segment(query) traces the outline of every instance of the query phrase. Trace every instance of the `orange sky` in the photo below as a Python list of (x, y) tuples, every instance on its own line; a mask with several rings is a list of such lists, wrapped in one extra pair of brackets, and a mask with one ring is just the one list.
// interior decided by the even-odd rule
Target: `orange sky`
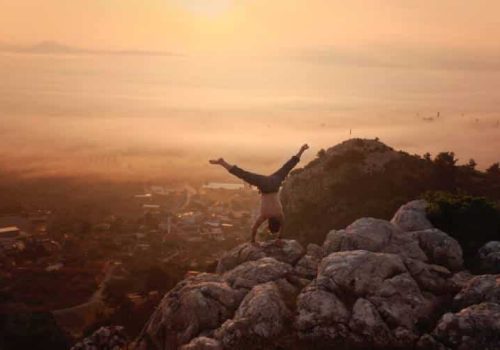
[(47, 40), (52, 40), (71, 45), (99, 48), (153, 49), (171, 50), (180, 52), (234, 50), (252, 51), (280, 47), (352, 46), (372, 44), (390, 44), (421, 47), (426, 46), (477, 48), (488, 50), (499, 50), (500, 22), (500, 2), (493, 0), (477, 0), (473, 2), (465, 0), (354, 0), (350, 1), (320, 0), (104, 0), (69, 1), (65, 0), (0, 0), (0, 41), (11, 43), (30, 43)]

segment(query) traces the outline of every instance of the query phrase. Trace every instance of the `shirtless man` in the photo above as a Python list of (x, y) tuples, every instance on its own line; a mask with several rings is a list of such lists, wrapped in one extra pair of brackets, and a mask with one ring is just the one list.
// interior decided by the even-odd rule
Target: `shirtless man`
[(251, 241), (255, 243), (255, 238), (258, 228), (264, 221), (268, 220), (268, 227), (271, 233), (278, 233), (278, 239), (281, 238), (280, 232), (284, 221), (284, 216), (282, 207), (279, 196), (279, 190), (282, 183), (291, 170), (295, 167), (300, 160), (301, 155), (310, 147), (305, 143), (300, 149), (297, 154), (291, 157), (282, 167), (272, 174), (267, 176), (253, 173), (244, 170), (235, 165), (231, 165), (222, 158), (208, 161), (212, 164), (221, 165), (232, 174), (251, 185), (256, 186), (261, 194), (261, 207), (260, 214), (252, 228), (252, 236)]

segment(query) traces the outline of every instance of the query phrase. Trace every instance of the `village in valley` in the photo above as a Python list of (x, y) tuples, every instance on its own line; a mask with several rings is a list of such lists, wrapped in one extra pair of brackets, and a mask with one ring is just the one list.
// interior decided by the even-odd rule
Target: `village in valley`
[(76, 219), (68, 214), (43, 208), (0, 216), (0, 315), (40, 312), (52, 314), (59, 328), (76, 338), (86, 334), (103, 322), (114, 320), (126, 326), (131, 334), (137, 333), (144, 321), (158, 303), (162, 295), (187, 275), (214, 270), (216, 262), (223, 252), (249, 239), (251, 226), (258, 203), (258, 195), (255, 190), (241, 184), (217, 183), (213, 182), (196, 187), (187, 184), (175, 185), (144, 184), (142, 190), (127, 194), (126, 210), (118, 206), (115, 213), (111, 208), (105, 215)]

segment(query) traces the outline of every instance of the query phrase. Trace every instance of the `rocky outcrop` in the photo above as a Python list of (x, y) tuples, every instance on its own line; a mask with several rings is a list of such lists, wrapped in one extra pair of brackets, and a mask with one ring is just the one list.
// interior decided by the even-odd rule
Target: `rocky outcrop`
[(403, 211), (415, 211), (399, 215), (398, 224), (374, 218), (361, 218), (344, 229), (331, 231), (322, 245), (309, 244), (306, 250), (296, 241), (288, 240), (241, 244), (220, 258), (216, 274), (202, 274), (184, 280), (165, 296), (136, 342), (138, 349), (167, 350), (280, 349), (417, 349), (467, 350), (474, 341), (485, 349), (495, 349), (498, 313), (499, 287), (498, 277), (493, 275), (474, 277), (462, 270), (462, 252), (457, 242), (442, 231), (402, 218), (418, 214), (418, 205), (410, 203)]
[[(265, 242), (256, 244), (246, 243), (229, 252), (219, 263), (218, 271), (226, 271), (220, 274), (203, 274), (184, 280), (166, 295), (146, 326), (137, 343), (138, 349), (176, 349), (183, 345), (189, 349), (208, 348), (215, 346), (215, 342), (205, 340), (206, 336), (217, 340), (227, 348), (231, 344), (236, 344), (240, 347), (258, 338), (267, 339), (277, 336), (287, 320), (291, 317), (286, 305), (287, 299), (292, 299), (306, 283), (297, 276), (291, 263), (300, 259), (303, 249), (296, 241), (281, 240)], [(235, 268), (228, 269), (233, 263)]]
[(297, 263), (295, 267), (295, 271), (298, 275), (302, 277), (311, 279), (315, 277), (317, 272), (317, 268), (320, 262), (327, 252), (322, 247), (315, 244), (309, 244), (307, 247), (307, 252)]
[(123, 350), (127, 349), (128, 340), (123, 327), (117, 326), (110, 326), (108, 327), (101, 327), (90, 336), (85, 338), (80, 342), (74, 345), (70, 350), (102, 350), (106, 349), (115, 350)]
[(481, 275), (469, 279), (462, 289), (453, 299), (453, 308), (458, 312), (448, 312), (443, 315), (432, 332), (421, 337), (416, 345), (418, 350), (449, 350), (500, 349), (500, 275)]
[(454, 298), (454, 305), (456, 309), (466, 308), (465, 307), (484, 302), (488, 302), (500, 304), (500, 275), (480, 275), (469, 280), (458, 294)]
[(443, 266), (453, 271), (461, 270), (463, 264), (462, 251), (458, 242), (447, 234), (437, 229), (433, 228), (420, 231), (405, 232), (387, 221), (373, 218), (363, 218), (357, 220), (353, 223), (343, 230), (334, 230), (329, 232), (323, 245), (323, 248), (327, 254), (340, 251), (347, 251), (359, 249), (375, 252), (380, 252), (397, 254), (407, 259), (413, 259)]
[(250, 261), (257, 260), (264, 257), (271, 257), (277, 260), (288, 264), (293, 265), (304, 255), (304, 249), (299, 243), (293, 240), (283, 240), (279, 241), (268, 241), (257, 244), (247, 243), (236, 247), (225, 254), (223, 256), (219, 261), (216, 270), (217, 273), (222, 273), (228, 271), (245, 262)]
[(435, 228), (425, 230), (412, 232), (408, 234), (416, 239), (417, 239), (420, 247), (425, 253), (428, 258), (432, 263), (441, 265), (446, 267), (453, 271), (457, 271), (463, 268), (463, 261), (462, 250), (458, 242), (447, 234)]
[(273, 282), (268, 282), (263, 284), (255, 286), (246, 296), (237, 310), (233, 318), (227, 321), (216, 331), (215, 336), (226, 349), (253, 349), (262, 346), (271, 346), (277, 343), (287, 328), (287, 324), (291, 317), (291, 313), (288, 309), (285, 303), (277, 285)]
[(220, 342), (214, 339), (201, 336), (203, 337), (199, 337), (195, 338), (187, 344), (181, 347), (181, 350), (223, 350), (222, 346), (221, 346)]
[(433, 331), (432, 336), (438, 343), (445, 345), (445, 348), (465, 350), (484, 349), (492, 350), (500, 348), (500, 305), (493, 303), (481, 303), (466, 308), (457, 313), (446, 313), (440, 320), (437, 327)]
[(298, 315), (296, 320), (299, 337), (312, 343), (339, 343), (354, 347), (369, 343), (371, 347), (379, 348), (411, 346), (419, 336), (417, 324), (431, 318), (434, 310), (433, 299), (425, 296), (409, 272), (400, 256), (394, 254), (378, 253), (359, 250), (355, 251), (332, 253), (321, 262), (316, 280), (311, 288), (306, 288), (299, 296), (297, 306)]
[[(281, 193), (284, 211), (287, 218), (284, 229), (285, 236), (294, 238), (303, 243), (311, 243), (322, 244), (325, 239), (325, 235), (329, 230), (342, 228), (361, 217), (391, 218), (398, 208), (398, 202), (413, 199), (422, 194), (422, 180), (432, 169), (432, 164), (416, 156), (395, 150), (376, 139), (359, 139), (353, 138), (318, 153), (318, 157), (302, 168), (294, 170), (284, 183)], [(423, 220), (416, 220), (409, 210), (397, 214), (396, 222), (403, 225), (400, 229), (404, 231), (427, 229)], [(415, 228), (403, 227), (406, 223), (412, 225), (419, 223)], [(418, 205), (410, 204), (407, 209), (413, 208), (417, 209)]]
[(231, 287), (221, 276), (213, 274), (203, 274), (187, 279), (181, 282), (165, 296), (149, 321), (140, 337), (138, 349), (175, 349), (189, 342), (196, 337), (205, 335), (216, 329), (226, 320), (231, 317), (243, 298), (245, 293)]
[(426, 210), (428, 203), (424, 200), (416, 200), (408, 203), (400, 207), (391, 220), (391, 223), (403, 231), (416, 231), (429, 229), (433, 227), (429, 220), (427, 219)]
[(480, 265), (481, 269), (485, 272), (492, 273), (500, 273), (500, 241), (490, 241), (480, 248), (478, 252), (479, 257), (480, 261)]

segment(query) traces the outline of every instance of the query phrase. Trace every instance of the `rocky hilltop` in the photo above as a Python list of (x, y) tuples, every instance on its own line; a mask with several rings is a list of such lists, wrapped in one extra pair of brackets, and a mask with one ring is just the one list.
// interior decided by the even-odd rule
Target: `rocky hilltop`
[[(303, 168), (294, 170), (283, 186), (281, 196), (287, 220), (285, 230), (286, 236), (295, 238), (302, 242), (321, 244), (330, 229), (344, 227), (359, 217), (368, 216), (387, 218), (404, 202), (417, 197), (421, 192), (414, 184), (422, 179), (425, 167), (417, 167), (414, 163), (421, 163), (421, 159), (396, 151), (378, 140), (358, 139), (351, 139), (325, 150), (321, 150), (316, 158)], [(406, 183), (402, 184), (401, 177)], [(401, 165), (406, 162), (406, 166)]]
[(446, 233), (432, 227), (425, 215), (425, 201), (413, 201), (401, 207), (390, 221), (372, 218), (358, 219), (343, 229), (330, 231), (322, 245), (309, 244), (305, 250), (296, 240), (271, 241), (241, 245), (226, 253), (219, 261), (216, 273), (203, 273), (186, 279), (166, 294), (133, 346), (137, 349), (166, 350), (277, 349), (400, 349), (435, 350), (500, 349), (500, 275), (473, 276), (463, 271), (462, 251), (460, 245)]
[(389, 219), (401, 205), (416, 198), (420, 198), (428, 191), (464, 192), (474, 196), (485, 196), (500, 202), (500, 178), (493, 173), (485, 173), (475, 170), (474, 166), (456, 164), (457, 160), (452, 152), (445, 152), (435, 155), (432, 160), (429, 154), (422, 157), (395, 150), (376, 139), (351, 139), (317, 153), (317, 157), (303, 168), (294, 170), (285, 182), (281, 194), (286, 217), (285, 236), (296, 239), (303, 243), (313, 243), (322, 244), (329, 229), (341, 229), (360, 217), (373, 217)]

